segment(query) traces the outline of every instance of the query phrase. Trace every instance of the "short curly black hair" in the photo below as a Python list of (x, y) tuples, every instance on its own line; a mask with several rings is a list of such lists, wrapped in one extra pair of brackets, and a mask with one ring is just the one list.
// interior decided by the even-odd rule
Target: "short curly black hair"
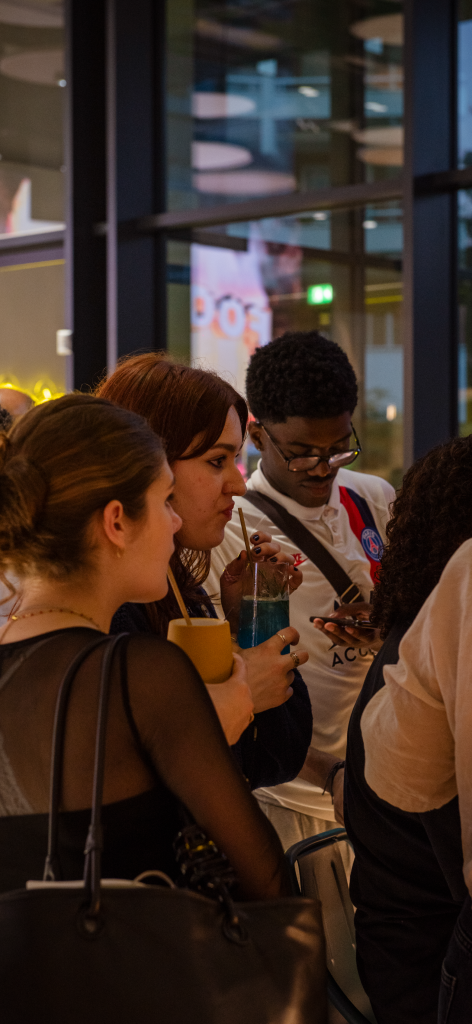
[(246, 381), (247, 397), (251, 412), (257, 420), (275, 423), (285, 422), (289, 417), (321, 418), (332, 418), (355, 410), (358, 393), (356, 376), (345, 352), (335, 343), (315, 331), (301, 332), (287, 333), (255, 351), (248, 366)]
[(416, 462), (405, 475), (402, 487), (392, 507), (392, 515), (386, 529), (388, 542), (377, 575), (377, 583), (374, 590), (371, 620), (380, 630), (384, 639), (395, 622), (401, 617), (413, 620), (437, 583), (448, 561), (461, 544), (472, 537), (472, 435), (456, 438), (434, 448)]

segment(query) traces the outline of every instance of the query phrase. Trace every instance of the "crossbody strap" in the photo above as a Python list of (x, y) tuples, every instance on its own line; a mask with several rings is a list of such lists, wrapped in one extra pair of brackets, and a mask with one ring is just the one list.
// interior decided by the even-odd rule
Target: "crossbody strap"
[(96, 737), (91, 819), (85, 847), (84, 885), (90, 903), (87, 913), (89, 924), (94, 927), (92, 918), (96, 924), (100, 907), (101, 858), (103, 847), (102, 812), (106, 743), (106, 733), (113, 660), (116, 650), (128, 634), (121, 634), (108, 638), (109, 642), (104, 654), (102, 665)]
[(43, 877), (44, 881), (57, 881), (60, 877), (58, 850), (58, 828), (60, 799), (61, 795), (65, 731), (68, 705), (72, 686), (78, 671), (82, 664), (93, 651), (107, 642), (110, 644), (110, 637), (101, 635), (79, 651), (67, 669), (59, 689), (56, 705), (53, 733), (50, 785), (49, 823), (48, 832), (48, 845)]
[(357, 586), (337, 561), (327, 550), (324, 546), (297, 518), (293, 516), (281, 505), (271, 498), (255, 490), (248, 490), (243, 497), (262, 512), (306, 555), (325, 577), (333, 588), (341, 604), (349, 604), (363, 601), (364, 599)]

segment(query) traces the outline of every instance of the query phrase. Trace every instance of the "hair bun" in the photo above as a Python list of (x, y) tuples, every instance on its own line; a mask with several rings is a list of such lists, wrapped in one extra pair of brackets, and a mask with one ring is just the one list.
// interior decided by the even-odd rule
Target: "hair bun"
[(19, 547), (33, 533), (46, 500), (48, 489), (47, 482), (44, 475), (36, 465), (21, 455), (12, 454), (12, 446), (8, 438), (0, 438), (0, 548), (5, 552)]

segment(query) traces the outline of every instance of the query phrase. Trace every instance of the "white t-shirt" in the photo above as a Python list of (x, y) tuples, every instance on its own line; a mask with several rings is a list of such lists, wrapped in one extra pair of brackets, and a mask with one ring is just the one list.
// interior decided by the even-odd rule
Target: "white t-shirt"
[[(232, 520), (226, 528), (224, 542), (212, 552), (212, 568), (205, 586), (210, 594), (219, 594), (219, 580), (225, 566), (237, 556), (244, 545), (237, 509), (242, 507), (250, 535), (258, 531), (269, 533), (280, 543), (282, 549), (295, 556), (295, 564), (300, 565), (304, 576), (303, 583), (290, 599), (290, 622), (300, 633), (300, 648), (309, 651), (310, 659), (301, 670), (309, 691), (314, 717), (312, 746), (344, 758), (349, 718), (373, 656), (369, 650), (332, 646), (331, 641), (310, 623), (310, 616), (332, 614), (336, 597), (334, 589), (320, 571), (269, 519), (244, 498), (237, 498)], [(379, 563), (367, 558), (361, 540), (354, 531), (362, 535), (365, 547), (375, 556), (379, 554), (378, 534), (385, 543), (385, 528), (389, 518), (389, 507), (395, 496), (393, 487), (380, 477), (340, 469), (334, 482), (329, 502), (319, 508), (306, 508), (273, 488), (266, 479), (259, 464), (248, 482), (248, 490), (255, 489), (276, 501), (302, 522), (337, 560), (368, 602), (373, 585), (371, 573)], [(298, 778), (292, 782), (256, 791), (260, 799), (326, 820), (334, 820), (331, 798), (312, 784)], [(218, 616), (224, 617), (218, 598), (215, 603)], [(359, 516), (359, 507), (364, 515), (364, 524)]]

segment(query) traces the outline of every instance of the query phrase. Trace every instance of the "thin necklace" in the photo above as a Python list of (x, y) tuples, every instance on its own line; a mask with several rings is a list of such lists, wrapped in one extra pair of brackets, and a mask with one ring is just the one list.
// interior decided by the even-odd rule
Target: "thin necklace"
[(12, 613), (10, 617), (10, 622), (17, 621), (30, 617), (51, 613), (59, 613), (70, 614), (79, 617), (92, 624), (98, 631), (103, 632), (102, 628), (96, 623), (94, 619), (84, 614), (68, 608), (54, 607), (24, 613), (17, 615)]

